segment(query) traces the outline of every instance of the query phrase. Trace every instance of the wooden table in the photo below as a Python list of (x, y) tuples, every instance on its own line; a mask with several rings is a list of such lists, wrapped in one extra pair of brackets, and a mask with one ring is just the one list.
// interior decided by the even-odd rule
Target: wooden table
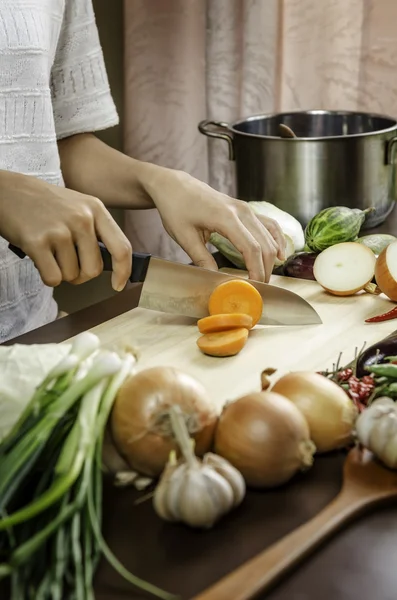
[[(134, 505), (137, 493), (130, 489), (119, 490), (105, 485), (104, 506), (104, 530), (106, 538), (115, 553), (131, 571), (170, 591), (180, 593), (184, 599), (190, 598), (257, 553), (313, 516), (337, 494), (341, 483), (341, 469), (344, 457), (343, 452), (317, 459), (312, 470), (286, 487), (263, 493), (249, 492), (243, 509), (236, 511), (210, 532), (200, 533), (184, 527), (170, 526), (153, 517), (153, 510), (150, 502)], [(395, 566), (397, 539), (397, 509), (390, 508), (381, 510), (350, 527), (336, 537), (266, 597), (270, 600), (349, 600), (395, 600), (397, 592), (397, 570)], [(8, 343), (44, 343), (64, 340), (127, 311), (136, 306), (139, 300), (140, 286), (133, 286), (118, 296), (13, 340)], [(143, 600), (148, 597), (136, 592), (103, 561), (99, 569), (96, 584), (96, 600)], [(397, 211), (379, 230), (397, 235)]]

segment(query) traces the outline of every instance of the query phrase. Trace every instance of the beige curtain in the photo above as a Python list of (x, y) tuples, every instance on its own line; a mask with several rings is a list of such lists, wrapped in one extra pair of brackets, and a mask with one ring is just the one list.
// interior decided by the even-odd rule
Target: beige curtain
[[(204, 118), (231, 122), (254, 113), (316, 108), (325, 109), (367, 110), (397, 116), (397, 0), (244, 0), (125, 0), (125, 151), (136, 158), (184, 170), (227, 193), (234, 194), (234, 165), (228, 161), (226, 144), (218, 140), (209, 140), (197, 132), (197, 123)], [(142, 211), (128, 214), (125, 228), (136, 250), (147, 251), (173, 260), (188, 261), (187, 257), (164, 231), (156, 211)]]

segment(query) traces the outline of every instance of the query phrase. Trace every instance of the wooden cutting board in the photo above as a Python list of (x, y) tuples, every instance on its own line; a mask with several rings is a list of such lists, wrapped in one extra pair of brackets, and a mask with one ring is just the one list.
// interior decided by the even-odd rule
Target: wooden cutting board
[(342, 351), (344, 364), (354, 358), (355, 347), (360, 349), (365, 341), (367, 346), (381, 339), (397, 329), (397, 320), (367, 325), (365, 318), (388, 311), (393, 305), (384, 295), (376, 296), (364, 293), (349, 297), (336, 297), (327, 293), (315, 282), (285, 277), (273, 276), (272, 283), (301, 295), (316, 309), (323, 321), (321, 325), (282, 327), (258, 326), (251, 332), (245, 348), (236, 357), (216, 358), (203, 355), (198, 349), (196, 343), (199, 333), (194, 320), (184, 317), (178, 317), (141, 308), (136, 308), (92, 329), (99, 337), (104, 345), (110, 348), (120, 344), (127, 344), (138, 350), (140, 357), (137, 366), (139, 370), (158, 365), (174, 366), (189, 373), (203, 383), (220, 409), (226, 401), (260, 388), (260, 374), (265, 367), (272, 367), (278, 369), (276, 377), (290, 370), (320, 370), (331, 367)]

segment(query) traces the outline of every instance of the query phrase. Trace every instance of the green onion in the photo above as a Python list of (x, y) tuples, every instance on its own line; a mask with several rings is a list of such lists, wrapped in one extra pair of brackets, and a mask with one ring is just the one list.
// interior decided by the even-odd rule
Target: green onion
[(51, 372), (37, 389), (17, 423), (0, 445), (0, 555), (6, 557), (6, 563), (0, 565), (0, 579), (11, 578), (12, 600), (61, 600), (67, 595), (74, 600), (94, 600), (93, 578), (102, 553), (125, 579), (137, 587), (163, 600), (171, 600), (175, 597), (129, 573), (109, 549), (101, 533), (102, 507), (102, 448), (105, 429), (117, 392), (124, 381), (132, 372), (136, 360), (130, 354), (122, 357), (112, 351), (98, 351), (99, 344), (97, 336), (85, 334), (74, 341), (71, 351)]

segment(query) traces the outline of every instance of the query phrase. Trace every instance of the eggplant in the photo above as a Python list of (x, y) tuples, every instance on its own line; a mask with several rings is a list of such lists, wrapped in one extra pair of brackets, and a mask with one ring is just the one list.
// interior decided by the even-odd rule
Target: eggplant
[(288, 258), (283, 265), (283, 275), (285, 276), (298, 278), (316, 281), (313, 273), (313, 268), (316, 257), (317, 258), (318, 254), (310, 252), (301, 252), (293, 255)]
[(386, 357), (397, 355), (397, 330), (388, 336), (364, 350), (358, 358), (356, 365), (356, 374), (359, 378), (369, 374), (369, 371), (365, 368), (375, 364), (384, 363)]

